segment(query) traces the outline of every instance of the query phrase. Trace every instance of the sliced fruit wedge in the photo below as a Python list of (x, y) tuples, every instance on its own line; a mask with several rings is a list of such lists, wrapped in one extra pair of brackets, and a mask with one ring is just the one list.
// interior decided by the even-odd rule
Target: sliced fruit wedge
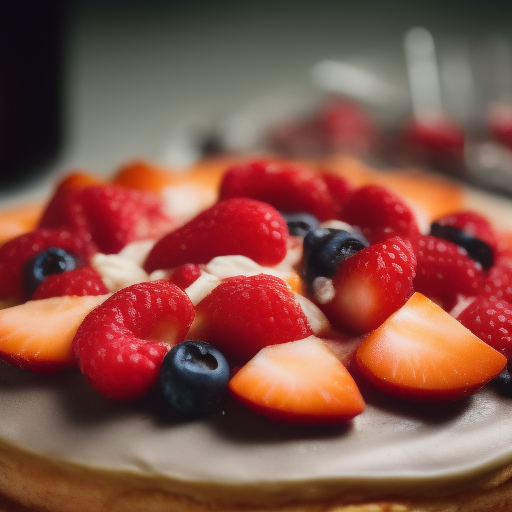
[(382, 391), (401, 398), (422, 401), (438, 402), (455, 400), (473, 393), (494, 377), (499, 374), (506, 364), (506, 358), (477, 337), (437, 305), (417, 291), (403, 307), (393, 314), (378, 328), (367, 336), (357, 351), (357, 361), (362, 373)]
[(291, 424), (319, 425), (346, 422), (362, 412), (366, 406), (355, 382), (347, 370), (321, 339), (311, 336), (301, 340), (266, 347), (237, 372), (231, 380), (229, 386), (230, 392), (250, 409), (271, 419)]
[(106, 299), (107, 295), (99, 296), (72, 296), (56, 297), (34, 301), (29, 301), (20, 305), (0, 310), (0, 359), (10, 364), (39, 373), (54, 373), (69, 367), (75, 366), (76, 362), (72, 346), (72, 341), (77, 330), (82, 321), (89, 312)]

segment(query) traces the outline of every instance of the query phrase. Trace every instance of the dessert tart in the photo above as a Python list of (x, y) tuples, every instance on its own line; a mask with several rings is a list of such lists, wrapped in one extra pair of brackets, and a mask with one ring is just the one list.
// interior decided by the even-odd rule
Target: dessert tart
[(336, 156), (302, 163), (272, 159), (224, 159), (200, 162), (187, 172), (175, 172), (143, 161), (126, 163), (108, 180), (77, 171), (62, 179), (46, 203), (0, 214), (0, 230), (5, 234), (0, 251), (0, 483), (2, 511), (300, 512), (507, 512), (512, 509), (512, 432), (510, 422), (512, 386), (506, 366), (512, 352), (511, 220), (509, 203), (436, 176), (415, 171), (376, 171), (349, 157)]

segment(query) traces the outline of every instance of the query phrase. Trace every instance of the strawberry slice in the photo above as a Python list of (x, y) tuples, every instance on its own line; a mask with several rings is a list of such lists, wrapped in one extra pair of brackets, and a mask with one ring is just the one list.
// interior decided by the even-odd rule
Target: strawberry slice
[(170, 348), (183, 340), (194, 318), (194, 308), (187, 295), (175, 285), (167, 281), (155, 281), (137, 284), (124, 288), (113, 295), (87, 316), (80, 326), (73, 341), (73, 345), (79, 367), (92, 387), (107, 397), (119, 400), (134, 400), (142, 397), (152, 388), (157, 381), (162, 360)]
[(508, 358), (512, 355), (512, 305), (503, 301), (495, 301), (483, 296), (479, 296), (473, 301), (457, 316), (457, 320), (460, 322), (474, 334), (494, 348), (503, 354)]
[(399, 237), (394, 237), (384, 242), (362, 249), (342, 262), (332, 281), (334, 292), (332, 300), (323, 304), (321, 300), (319, 305), (334, 326), (342, 330), (357, 334), (363, 334), (378, 327), (388, 316), (405, 304), (414, 292), (413, 285), (416, 269), (416, 257), (409, 242)]
[(311, 336), (300, 340), (267, 347), (262, 350), (233, 376), (229, 384), (229, 390), (235, 397), (250, 409), (271, 419), (285, 423), (311, 425), (332, 424), (349, 421), (364, 410), (365, 404), (357, 386), (348, 371), (333, 353), (319, 338)]
[(255, 355), (260, 349), (268, 345), (287, 342), (303, 338), (313, 334), (307, 318), (289, 286), (279, 278), (264, 274), (252, 276), (237, 276), (225, 279), (196, 306), (196, 321), (193, 332), (195, 336), (216, 346), (229, 361), (245, 362)]
[(336, 210), (328, 188), (324, 180), (306, 167), (297, 163), (268, 160), (260, 160), (245, 164), (237, 165), (232, 167), (226, 171), (223, 177), (220, 190), (220, 199), (227, 199), (235, 197), (247, 197), (269, 203), (282, 212), (308, 212), (322, 221), (335, 218)]
[(37, 287), (32, 295), (31, 299), (34, 300), (70, 295), (76, 296), (97, 295), (103, 295), (108, 294), (109, 290), (104, 283), (99, 273), (91, 267), (83, 267), (57, 274), (50, 275)]
[(378, 328), (367, 336), (357, 351), (357, 363), (363, 374), (379, 389), (391, 395), (410, 400), (440, 402), (456, 400), (473, 393), (502, 371), (507, 361), (505, 357), (478, 338), (441, 308), (420, 293), (415, 293), (404, 306), (391, 316)]
[(233, 255), (247, 256), (261, 265), (272, 266), (282, 261), (286, 255), (289, 236), (286, 222), (276, 209), (267, 203), (245, 198), (236, 198), (222, 201), (204, 211), (183, 226), (161, 238), (155, 245), (148, 256), (143, 268), (148, 272), (160, 269), (171, 269), (186, 263), (207, 263), (216, 256)]
[(0, 310), (0, 359), (16, 366), (39, 373), (54, 373), (76, 365), (75, 357), (72, 346), (72, 340), (81, 322), (90, 311), (105, 300), (106, 296), (92, 296), (76, 297), (66, 296), (27, 302), (23, 304), (9, 308)]
[(390, 190), (380, 185), (370, 184), (361, 187), (354, 191), (346, 203), (341, 216), (342, 220), (354, 226), (359, 227), (366, 238), (372, 243), (377, 243), (396, 235), (408, 238), (418, 235), (419, 231), (414, 214), (402, 198)]

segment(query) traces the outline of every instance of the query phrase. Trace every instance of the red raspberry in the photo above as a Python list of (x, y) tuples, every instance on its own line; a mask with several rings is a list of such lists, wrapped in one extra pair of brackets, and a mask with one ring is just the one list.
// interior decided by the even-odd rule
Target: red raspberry
[(340, 176), (328, 173), (324, 173), (320, 175), (328, 188), (335, 206), (337, 213), (337, 219), (340, 216), (353, 191), (353, 186), (344, 178)]
[(228, 359), (237, 362), (246, 362), (262, 348), (266, 346), (301, 339), (313, 334), (306, 317), (289, 286), (279, 278), (269, 275), (261, 274), (252, 277), (240, 276), (227, 278), (196, 306), (197, 323), (200, 337), (216, 346)]
[(161, 363), (165, 355), (172, 346), (184, 340), (194, 317), (194, 308), (188, 297), (181, 289), (169, 282), (164, 280), (137, 284), (125, 288), (117, 292), (97, 307), (84, 319), (77, 332), (73, 341), (74, 350), (80, 369), (89, 383), (98, 391), (107, 397), (119, 400), (134, 400), (142, 397), (154, 386), (158, 379)]
[(92, 240), (101, 252), (108, 254), (119, 252), (128, 243), (140, 240), (160, 237), (175, 227), (175, 222), (164, 213), (160, 199), (152, 193), (129, 189), (124, 187), (110, 184), (91, 185), (80, 188), (69, 187), (64, 184), (60, 186), (43, 214), (40, 225), (46, 227), (66, 227), (82, 236), (87, 240)]
[(466, 251), (452, 242), (428, 235), (421, 235), (414, 241), (414, 245), (417, 258), (417, 273), (414, 283), (415, 290), (421, 293), (440, 305), (446, 310), (451, 310), (457, 302), (459, 294), (466, 297), (476, 296), (479, 292), (483, 278), (482, 268), (480, 264), (469, 258)]
[(51, 247), (55, 247), (63, 249), (86, 261), (92, 252), (92, 247), (80, 237), (66, 229), (41, 229), (21, 235), (5, 243), (0, 249), (0, 300), (11, 299), (22, 301), (27, 299), (27, 292), (24, 287), (23, 280), (24, 267), (28, 260), (42, 251)]
[(206, 263), (216, 256), (231, 255), (244, 255), (265, 266), (273, 266), (283, 260), (287, 251), (288, 231), (287, 224), (277, 210), (268, 204), (247, 198), (235, 198), (219, 202), (200, 214), (183, 226), (161, 238), (155, 245), (148, 256), (143, 267), (148, 273), (158, 269), (171, 269), (186, 263)]
[(508, 358), (512, 355), (512, 305), (504, 301), (493, 301), (486, 297), (480, 296), (472, 302), (458, 315), (457, 319), (475, 335), (500, 352)]
[(336, 212), (334, 204), (326, 184), (321, 178), (306, 167), (296, 163), (261, 160), (245, 164), (237, 165), (227, 170), (223, 177), (220, 190), (220, 199), (225, 199), (237, 197), (246, 197), (266, 202), (283, 212), (309, 212), (321, 221), (335, 218)]
[(482, 285), (482, 290), (481, 294), (487, 296), (492, 301), (503, 301), (512, 302), (512, 254), (507, 252), (498, 255), (498, 257), (495, 263), (488, 272), (486, 277)]
[(61, 273), (48, 276), (36, 289), (30, 299), (35, 300), (60, 296), (75, 296), (98, 295), (107, 294), (109, 291), (98, 272), (90, 267), (83, 267)]
[(328, 302), (320, 305), (332, 324), (339, 329), (357, 334), (364, 334), (376, 328), (405, 303), (414, 294), (413, 282), (416, 272), (416, 258), (411, 243), (399, 237), (394, 237), (381, 243), (362, 249), (342, 262), (332, 281), (334, 288), (334, 297)]
[(368, 240), (372, 243), (382, 242), (386, 239), (397, 235), (406, 238), (414, 237), (420, 233), (413, 213), (404, 201), (396, 194), (383, 186), (373, 184), (360, 187), (350, 197), (342, 212), (342, 220), (352, 225), (359, 227)]

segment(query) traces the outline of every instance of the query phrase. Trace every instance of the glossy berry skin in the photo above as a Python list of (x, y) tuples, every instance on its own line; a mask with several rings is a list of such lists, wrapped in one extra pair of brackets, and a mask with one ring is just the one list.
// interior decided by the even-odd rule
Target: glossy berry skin
[(287, 224), (290, 236), (294, 236), (303, 237), (310, 231), (318, 228), (320, 221), (313, 215), (306, 212), (296, 212), (292, 213), (281, 213)]
[(76, 269), (79, 264), (79, 260), (74, 254), (57, 247), (51, 247), (39, 253), (26, 262), (23, 271), (24, 286), (28, 296), (31, 296), (35, 290), (47, 277), (55, 274), (59, 274)]
[(494, 262), (494, 256), (493, 251), (489, 244), (469, 233), (457, 227), (449, 225), (444, 225), (438, 222), (434, 222), (431, 226), (430, 235), (450, 241), (463, 248), (467, 251), (469, 257), (481, 264), (484, 269), (490, 268)]
[(194, 340), (187, 340), (175, 346), (167, 353), (162, 362), (160, 373), (160, 384), (164, 398), (174, 410), (187, 415), (198, 415), (210, 412), (217, 408), (225, 397), (230, 376), (230, 371), (228, 363), (220, 351), (210, 344), (202, 341)]
[(342, 262), (359, 251), (370, 245), (367, 239), (359, 233), (350, 233), (344, 230), (340, 230), (327, 228), (322, 228), (308, 232), (304, 239), (303, 273), (305, 281), (310, 292), (312, 291), (313, 283), (316, 278), (321, 276), (326, 277), (332, 277), (336, 272)]

